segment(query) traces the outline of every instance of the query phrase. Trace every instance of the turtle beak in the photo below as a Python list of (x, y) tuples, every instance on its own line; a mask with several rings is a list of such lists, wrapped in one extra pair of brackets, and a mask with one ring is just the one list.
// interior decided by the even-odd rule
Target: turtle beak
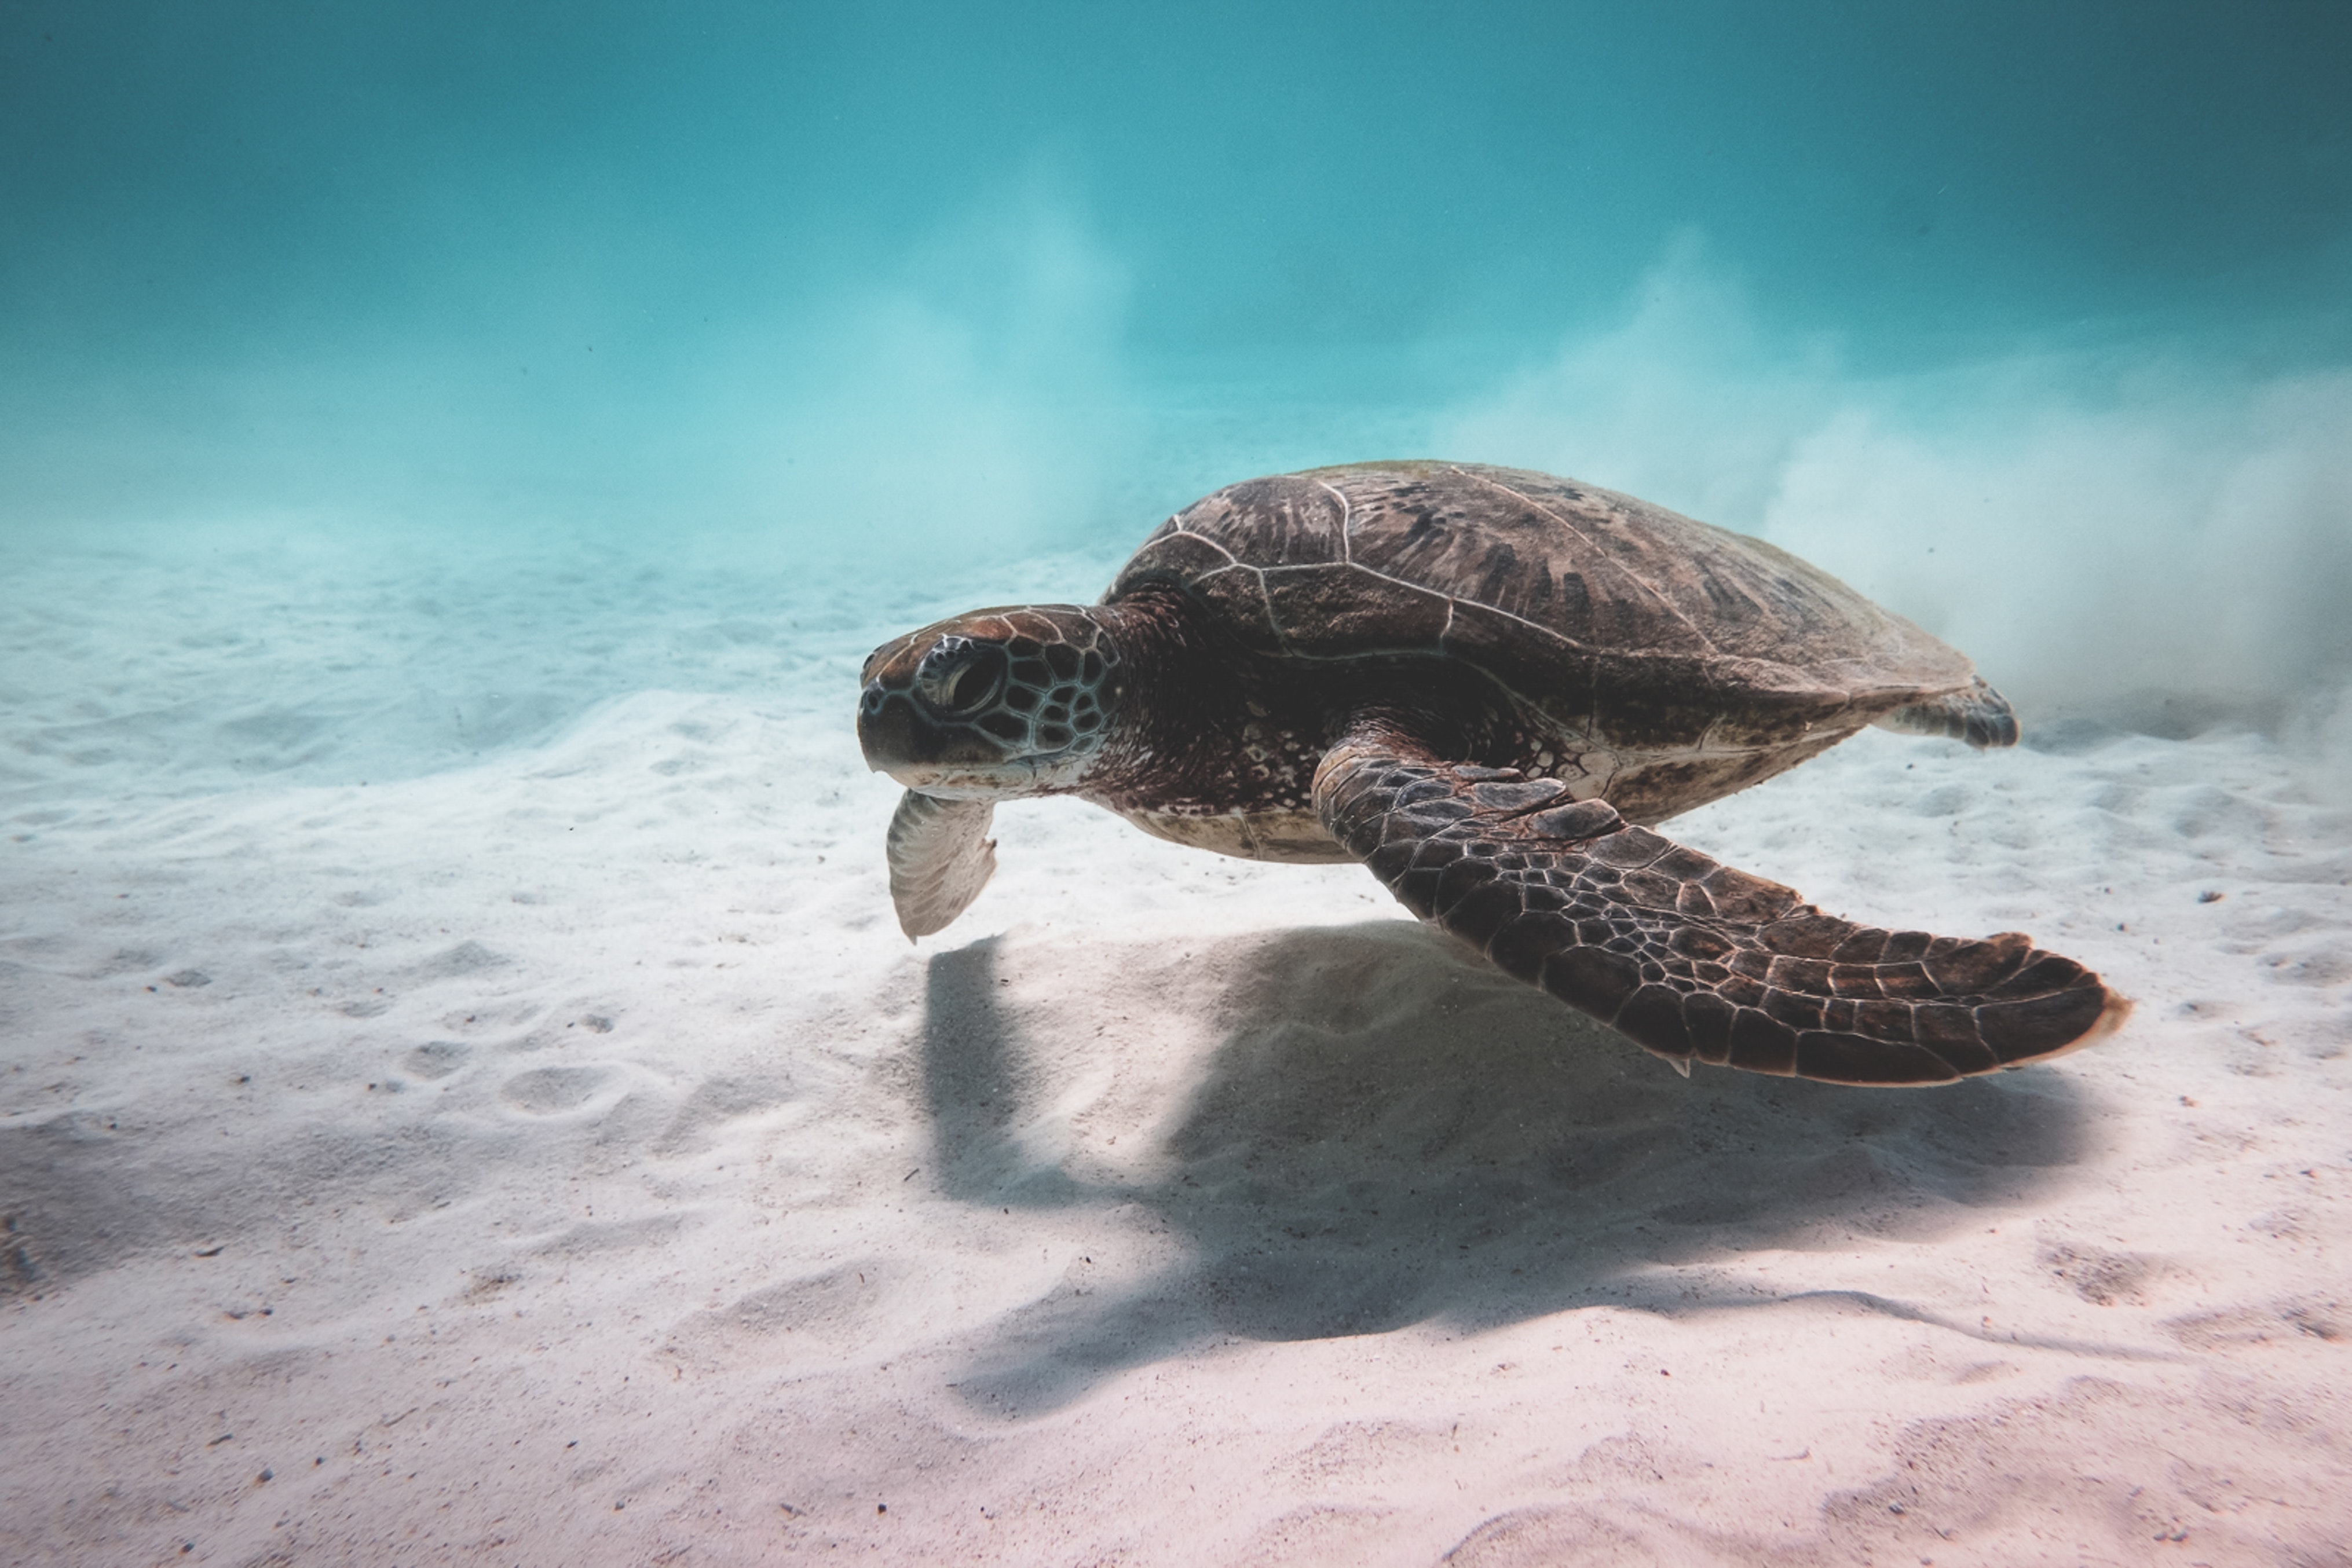
[(912, 702), (901, 695), (897, 702), (890, 700), (891, 694), (879, 681), (866, 684), (860, 698), (856, 727), (860, 747), (870, 770), (886, 771), (916, 761), (919, 748), (917, 716)]
[(861, 694), (856, 727), (862, 751), (870, 769), (886, 772), (907, 787), (923, 789), (952, 781), (965, 785), (975, 781), (968, 776), (999, 770), (1008, 762), (1003, 745), (968, 724), (940, 720), (924, 710), (912, 693), (881, 679), (866, 684)]

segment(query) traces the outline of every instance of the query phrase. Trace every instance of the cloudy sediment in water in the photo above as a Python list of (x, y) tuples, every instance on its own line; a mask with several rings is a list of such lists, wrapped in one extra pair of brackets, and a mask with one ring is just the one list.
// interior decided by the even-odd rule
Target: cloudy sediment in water
[[(2328, 6), (1969, 7), (1690, 5), (1195, 8), (1165, 17), (1087, 6), (603, 7), (15, 6), (7, 19), (0, 154), (9, 231), (0, 327), (0, 519), (12, 532), (274, 517), (382, 528), (724, 530), (892, 561), (948, 548), (975, 556), (1128, 537), (1153, 514), (1244, 472), (1416, 449), (1554, 467), (1860, 562), (1928, 596), (1979, 596), (2020, 529), (2029, 619), (2095, 627), (2149, 669), (2128, 622), (2244, 545), (2230, 594), (2266, 632), (2220, 627), (2219, 671), (2168, 656), (2162, 675), (2241, 690), (2343, 673), (2348, 654), (2305, 601), (2343, 583), (2345, 366), (2352, 357), (2352, 114), (2336, 90), (2346, 23)], [(1943, 538), (1934, 574), (1890, 559)]]

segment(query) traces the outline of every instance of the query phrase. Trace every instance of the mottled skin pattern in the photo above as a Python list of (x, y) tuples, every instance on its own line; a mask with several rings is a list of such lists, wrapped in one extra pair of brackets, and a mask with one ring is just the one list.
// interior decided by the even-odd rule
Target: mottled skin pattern
[(1625, 497), (1538, 474), (1455, 465), (1399, 462), (1257, 479), (1209, 496), (1155, 531), (1097, 606), (1027, 606), (977, 612), (887, 643), (867, 661), (858, 727), (869, 762), (908, 786), (888, 841), (893, 897), (910, 937), (941, 930), (979, 894), (994, 864), (986, 834), (994, 799), (1076, 793), (1172, 841), (1255, 859), (1364, 862), (1402, 901), (1517, 977), (1594, 1014), (1687, 1071), (1691, 1060), (1854, 1084), (1934, 1082), (2043, 1059), (2107, 1032), (2126, 1009), (2083, 967), (2011, 934), (1979, 942), (1856, 927), (1801, 904), (1796, 894), (1676, 845), (1646, 827), (1783, 770), (1873, 723), (1998, 747), (2017, 737), (2010, 708), (1956, 651), (1784, 551)]
[(1445, 763), (1414, 738), (1413, 727), (1367, 714), (1327, 757), (1317, 791), (1333, 831), (1412, 911), (1475, 946), (1502, 970), (1599, 1018), (1685, 1071), (1690, 1061), (1832, 1082), (1903, 1084), (1940, 1082), (2048, 1057), (2090, 1038), (2116, 1005), (2094, 974), (2013, 933), (1979, 942), (1858, 926), (1803, 904), (1792, 890), (1729, 867), (1622, 819), (1605, 800), (1576, 800), (1559, 781)]

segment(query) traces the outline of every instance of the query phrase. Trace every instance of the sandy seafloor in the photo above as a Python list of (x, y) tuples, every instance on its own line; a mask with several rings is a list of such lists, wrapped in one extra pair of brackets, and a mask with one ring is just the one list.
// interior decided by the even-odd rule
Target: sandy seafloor
[(1934, 1092), (1853, 1092), (1702, 1069), (1691, 1079), (1459, 956), (1352, 868), (1263, 868), (1178, 850), (1070, 801), (1002, 810), (999, 880), (950, 932), (910, 948), (890, 918), (879, 843), (897, 791), (862, 768), (849, 727), (859, 658), (880, 637), (973, 600), (1086, 594), (1113, 559), (1016, 563), (926, 589), (682, 552), (260, 543), (16, 551), (0, 593), (0, 1557), (19, 1563), (761, 1563), (824, 1559), (1012, 1563), (2333, 1563), (2352, 1560), (2352, 835), (2273, 742), (2245, 732), (2173, 741), (2065, 727), (2001, 756), (1874, 733), (1674, 831), (1850, 916), (1963, 936), (2019, 927), (2099, 968), (2138, 1006), (2122, 1035), (2053, 1065)]

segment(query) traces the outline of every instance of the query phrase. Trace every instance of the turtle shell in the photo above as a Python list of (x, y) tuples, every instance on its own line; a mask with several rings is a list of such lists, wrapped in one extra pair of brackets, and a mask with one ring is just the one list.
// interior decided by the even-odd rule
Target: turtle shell
[(1347, 465), (1252, 480), (1211, 494), (1162, 524), (1125, 566), (1107, 598), (1113, 602), (1153, 583), (1180, 585), (1241, 645), (1263, 654), (1325, 662), (1430, 654), (1470, 663), (1559, 722), (1580, 731), (1642, 745), (1772, 744), (1807, 735), (1824, 723), (1849, 729), (1907, 704), (1969, 688), (1974, 670), (1964, 655), (1822, 571), (1772, 546), (1611, 491), (1534, 472), (1432, 461)]

